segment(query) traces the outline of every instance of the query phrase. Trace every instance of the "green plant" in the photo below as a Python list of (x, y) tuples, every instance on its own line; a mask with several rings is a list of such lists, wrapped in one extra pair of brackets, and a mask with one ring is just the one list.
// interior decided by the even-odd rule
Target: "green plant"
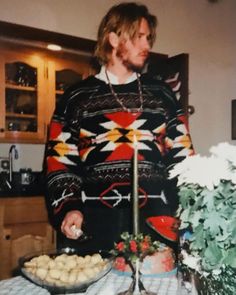
[[(195, 269), (204, 277), (210, 279), (214, 287), (228, 280), (229, 284), (234, 292), (232, 294), (236, 294), (236, 286), (232, 283), (233, 277), (229, 278), (229, 273), (236, 272), (236, 147), (226, 143), (222, 143), (217, 146), (210, 149), (210, 156), (204, 157), (197, 155), (187, 158), (182, 162), (176, 165), (170, 173), (170, 178), (177, 177), (178, 182), (180, 202), (177, 214), (181, 222), (180, 230), (184, 231), (190, 228), (191, 234), (188, 243), (189, 249), (182, 249), (182, 263), (189, 268)], [(216, 294), (230, 294), (232, 293), (214, 293)]]

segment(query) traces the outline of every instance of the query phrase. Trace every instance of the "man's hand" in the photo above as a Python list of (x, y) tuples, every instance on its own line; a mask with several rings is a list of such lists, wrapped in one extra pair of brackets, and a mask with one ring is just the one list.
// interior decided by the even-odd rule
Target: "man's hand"
[(79, 237), (76, 233), (75, 229), (81, 229), (82, 224), (83, 220), (83, 216), (81, 212), (77, 210), (74, 210), (67, 213), (62, 223), (61, 228), (62, 233), (68, 238), (71, 239), (76, 239)]

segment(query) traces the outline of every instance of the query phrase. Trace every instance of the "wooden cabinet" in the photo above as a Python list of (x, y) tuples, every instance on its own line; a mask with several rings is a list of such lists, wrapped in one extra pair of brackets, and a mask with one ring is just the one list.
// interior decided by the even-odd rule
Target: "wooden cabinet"
[(64, 58), (64, 59), (56, 57), (48, 57), (47, 61), (48, 81), (51, 81), (48, 84), (48, 98), (46, 112), (47, 123), (49, 123), (57, 102), (62, 98), (62, 95), (66, 89), (73, 84), (85, 78), (94, 72), (91, 65), (90, 57), (83, 56), (79, 56), (79, 55), (73, 58)]
[(44, 197), (40, 196), (32, 197), (0, 198), (0, 279), (11, 277), (18, 266), (18, 259), (28, 253), (45, 250), (52, 250), (56, 248), (56, 243), (55, 232), (48, 222), (47, 211), (45, 205)]
[(44, 68), (42, 59), (36, 56), (9, 52), (5, 51), (1, 51), (0, 56), (0, 107), (1, 111), (0, 128), (0, 140), (8, 142), (17, 141), (27, 142), (32, 140), (35, 142), (42, 141), (45, 135), (44, 115), (44, 106), (43, 99), (45, 95), (44, 78)]
[(15, 45), (7, 42), (0, 41), (0, 135), (0, 142), (35, 143), (45, 143), (47, 136), (47, 127), (50, 121), (56, 102), (61, 96), (65, 89), (72, 84), (86, 77), (92, 73), (90, 62), (91, 57), (87, 55), (67, 55), (52, 53), (37, 48), (31, 49), (26, 46), (20, 46), (17, 50)]

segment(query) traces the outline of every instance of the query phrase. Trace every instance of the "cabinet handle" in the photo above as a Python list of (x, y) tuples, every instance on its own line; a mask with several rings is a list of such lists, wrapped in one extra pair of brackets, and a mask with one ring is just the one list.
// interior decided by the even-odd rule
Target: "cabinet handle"
[(195, 113), (195, 109), (193, 105), (188, 105), (187, 109), (188, 115), (191, 115)]
[(6, 130), (4, 128), (0, 128), (0, 132), (2, 133)]

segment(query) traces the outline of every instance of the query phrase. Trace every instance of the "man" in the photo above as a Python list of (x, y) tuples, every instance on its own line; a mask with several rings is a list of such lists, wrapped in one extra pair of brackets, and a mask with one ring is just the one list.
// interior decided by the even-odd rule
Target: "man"
[[(140, 230), (148, 234), (149, 230), (145, 223), (146, 217), (158, 215), (173, 215), (177, 205), (177, 196), (170, 186), (174, 185), (166, 180), (168, 169), (193, 152), (191, 141), (186, 127), (183, 113), (171, 89), (164, 83), (139, 74), (144, 66), (151, 48), (154, 42), (157, 22), (156, 17), (150, 14), (146, 6), (133, 3), (122, 3), (111, 8), (102, 20), (98, 32), (96, 55), (102, 65), (100, 73), (95, 76), (91, 76), (67, 90), (61, 102), (57, 107), (51, 123), (49, 139), (46, 152), (47, 168), (47, 203), (50, 220), (59, 233), (59, 246), (82, 247), (95, 251), (99, 249), (111, 249), (123, 231), (132, 231), (132, 167), (131, 163), (134, 149), (134, 142), (137, 141), (138, 153), (138, 166), (140, 221)], [(92, 236), (91, 240), (79, 246), (77, 240), (81, 228), (87, 234)]]

